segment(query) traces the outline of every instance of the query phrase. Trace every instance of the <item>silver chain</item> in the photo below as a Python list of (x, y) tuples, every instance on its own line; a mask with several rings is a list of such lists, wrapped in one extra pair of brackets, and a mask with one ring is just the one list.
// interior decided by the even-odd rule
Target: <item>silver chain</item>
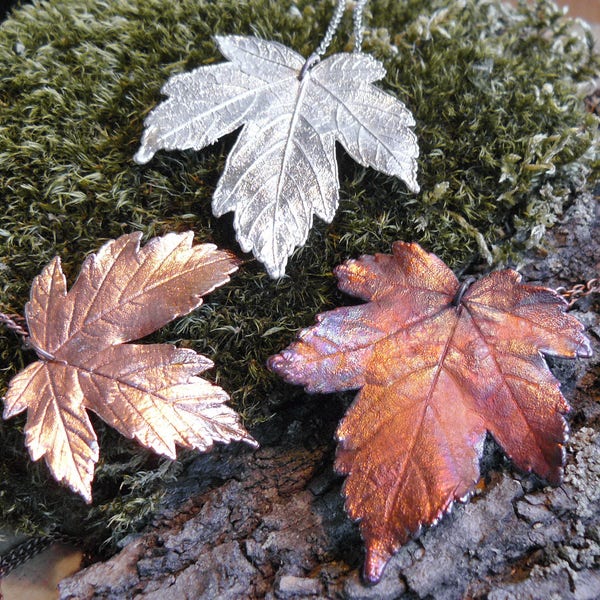
[(353, 15), (354, 31), (354, 52), (362, 52), (362, 47), (364, 30), (363, 23), (363, 13), (368, 0), (357, 0), (355, 6)]
[(338, 0), (336, 8), (323, 38), (314, 54), (320, 57), (320, 56), (324, 55), (332, 41), (337, 31), (346, 8), (346, 0)]
[[(346, 9), (346, 0), (338, 0), (336, 7), (325, 34), (314, 55), (321, 57), (325, 54), (331, 43), (338, 29), (344, 13)], [(354, 36), (354, 50), (359, 53), (362, 48), (364, 28), (363, 27), (363, 13), (368, 0), (356, 0), (353, 12)]]
[[(320, 61), (321, 56), (325, 54), (331, 43), (338, 29), (344, 13), (346, 9), (346, 0), (338, 0), (334, 13), (330, 21), (324, 36), (316, 50), (309, 56), (300, 72), (299, 78), (301, 81), (309, 70)], [(355, 4), (353, 12), (354, 34), (354, 52), (361, 52), (363, 38), (363, 13), (368, 0), (357, 0)]]

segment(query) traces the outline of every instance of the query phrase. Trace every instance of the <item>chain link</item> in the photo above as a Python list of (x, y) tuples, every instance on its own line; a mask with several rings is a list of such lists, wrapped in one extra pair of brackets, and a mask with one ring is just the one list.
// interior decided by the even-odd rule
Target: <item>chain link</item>
[(0, 558), (0, 579), (4, 578), (13, 570), (44, 551), (55, 543), (61, 543), (77, 545), (79, 542), (78, 538), (57, 532), (52, 534), (35, 536), (27, 539), (17, 545), (5, 553)]
[(595, 293), (600, 292), (600, 278), (592, 278), (584, 284), (578, 284), (569, 289), (563, 286), (558, 287), (555, 291), (564, 298), (568, 303), (568, 308), (570, 308), (580, 299)]
[(19, 315), (15, 314), (7, 314), (0, 312), (0, 323), (6, 326), (10, 330), (16, 333), (21, 336), (24, 340), (28, 339), (29, 335), (28, 331), (25, 329), (26, 323), (25, 319)]
[(346, 8), (346, 0), (338, 0), (336, 8), (323, 38), (314, 54), (320, 57), (326, 52), (336, 33)]
[(364, 30), (363, 23), (363, 13), (368, 0), (357, 0), (354, 9), (353, 17), (354, 29), (354, 52), (362, 52), (362, 47)]
[[(313, 53), (306, 61), (300, 73), (299, 79), (302, 80), (306, 74), (320, 59), (326, 52), (333, 40), (339, 27), (347, 5), (347, 0), (337, 0), (336, 7), (327, 28), (323, 38), (317, 48)], [(363, 26), (363, 13), (368, 0), (356, 0), (354, 4), (353, 13), (354, 35), (354, 52), (360, 52), (362, 47), (364, 27)]]

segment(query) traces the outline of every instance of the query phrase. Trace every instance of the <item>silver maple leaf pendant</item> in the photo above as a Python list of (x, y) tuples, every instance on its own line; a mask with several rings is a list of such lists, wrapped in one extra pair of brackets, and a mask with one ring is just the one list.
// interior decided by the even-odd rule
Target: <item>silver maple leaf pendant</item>
[(416, 178), (418, 148), (415, 133), (410, 129), (415, 123), (410, 111), (394, 97), (371, 84), (387, 74), (381, 62), (360, 52), (334, 54), (321, 61), (316, 53), (308, 60), (282, 44), (257, 38), (231, 35), (215, 37), (220, 51), (230, 62), (200, 67), (190, 72), (171, 77), (161, 90), (168, 98), (156, 107), (147, 118), (140, 148), (134, 158), (137, 163), (147, 163), (159, 149), (200, 149), (244, 126), (229, 156), (213, 197), (213, 214), (218, 217), (229, 211), (235, 211), (234, 224), (241, 250), (252, 253), (264, 264), (271, 278), (283, 277), (288, 258), (296, 248), (306, 243), (314, 214), (328, 223), (333, 220), (339, 201), (339, 183), (334, 142), (339, 142), (356, 162), (404, 180), (411, 192), (420, 190)]

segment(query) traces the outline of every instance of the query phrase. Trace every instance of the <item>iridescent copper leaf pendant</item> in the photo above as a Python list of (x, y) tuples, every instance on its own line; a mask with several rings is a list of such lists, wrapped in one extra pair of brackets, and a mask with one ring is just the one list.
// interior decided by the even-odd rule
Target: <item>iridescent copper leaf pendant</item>
[(296, 342), (269, 360), (269, 367), (289, 382), (304, 386), (309, 393), (361, 389), (338, 429), (337, 471), (347, 476), (344, 489), (349, 516), (358, 521), (367, 549), (364, 571), (366, 581), (377, 582), (392, 554), (420, 530), (421, 526), (433, 523), (457, 501), (470, 496), (479, 477), (479, 461), (486, 431), (490, 432), (519, 469), (533, 471), (555, 485), (561, 481), (567, 426), (562, 414), (570, 409), (541, 353), (573, 358), (590, 356), (591, 349), (580, 322), (565, 312), (566, 302), (552, 290), (521, 283), (519, 274), (511, 270), (497, 271), (475, 282), (461, 285), (443, 261), (414, 244), (396, 242), (391, 255), (364, 256), (336, 267), (340, 289), (367, 302), (361, 305), (341, 308), (317, 316), (317, 325), (301, 331)]

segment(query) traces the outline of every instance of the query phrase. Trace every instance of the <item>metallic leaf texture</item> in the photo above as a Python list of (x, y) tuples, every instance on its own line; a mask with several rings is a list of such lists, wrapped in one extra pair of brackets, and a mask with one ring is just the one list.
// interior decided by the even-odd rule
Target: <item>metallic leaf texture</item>
[(519, 469), (533, 471), (556, 485), (561, 481), (567, 426), (561, 413), (569, 408), (541, 353), (567, 357), (590, 356), (591, 350), (580, 323), (565, 312), (566, 304), (554, 291), (521, 283), (519, 274), (511, 270), (495, 272), (468, 286), (462, 286), (442, 261), (414, 244), (396, 242), (391, 255), (366, 256), (345, 263), (336, 269), (340, 289), (368, 303), (334, 310), (317, 316), (317, 324), (301, 332), (297, 341), (269, 360), (270, 368), (292, 383), (303, 385), (309, 393), (361, 389), (337, 431), (338, 447), (335, 469), (348, 476), (344, 488), (349, 515), (358, 521), (367, 547), (364, 575), (369, 582), (378, 581), (391, 555), (424, 525), (435, 523), (454, 501), (468, 497), (479, 478), (479, 463), (486, 431), (490, 432)]
[(379, 61), (362, 53), (344, 53), (332, 55), (301, 74), (306, 59), (282, 44), (253, 37), (225, 36), (216, 38), (220, 51), (231, 62), (197, 68), (191, 72), (172, 77), (161, 90), (168, 97), (147, 118), (140, 148), (134, 159), (139, 163), (147, 163), (159, 149), (200, 149), (244, 125), (230, 154), (213, 198), (213, 211), (216, 217), (235, 210), (234, 225), (242, 251), (253, 253), (265, 266), (271, 277), (278, 278), (284, 274), (288, 258), (296, 247), (303, 245), (308, 236), (314, 213), (326, 222), (332, 221), (338, 205), (339, 187), (335, 149), (336, 140), (360, 164), (403, 179), (412, 192), (420, 190), (416, 180), (418, 148), (415, 133), (409, 128), (415, 124), (412, 115), (401, 102), (371, 84), (385, 76), (385, 69)]
[(156, 237), (140, 248), (141, 233), (126, 235), (107, 243), (96, 253), (86, 259), (75, 283), (68, 292), (59, 257), (54, 258), (34, 280), (25, 312), (32, 346), (39, 358), (11, 380), (4, 402), (5, 420), (27, 409), (26, 441), (32, 460), (44, 457), (53, 476), (90, 501), (94, 467), (99, 457), (98, 445), (86, 409), (93, 411), (122, 434), (161, 454), (175, 459), (175, 444), (205, 451), (216, 441), (242, 440), (255, 445), (234, 411), (224, 404), (229, 399), (226, 391), (196, 376), (214, 365), (212, 361), (192, 351), (167, 344), (136, 345), (125, 343), (147, 335), (201, 305), (202, 296), (230, 280), (228, 275), (237, 269), (236, 257), (209, 244), (192, 246), (193, 232)]

